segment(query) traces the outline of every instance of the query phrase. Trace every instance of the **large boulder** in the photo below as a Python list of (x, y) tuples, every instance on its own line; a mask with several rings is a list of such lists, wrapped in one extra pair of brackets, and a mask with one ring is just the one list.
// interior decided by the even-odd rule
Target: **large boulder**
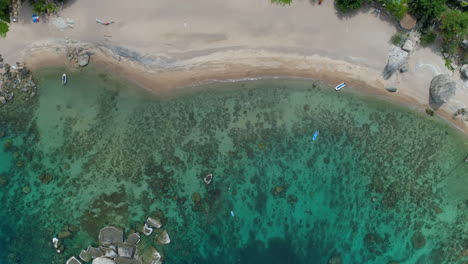
[(82, 264), (78, 259), (73, 256), (72, 258), (71, 256), (71, 258), (67, 260), (66, 264)]
[(166, 230), (163, 230), (162, 232), (158, 234), (156, 238), (158, 243), (163, 245), (165, 244), (169, 244), (171, 241), (168, 234)]
[(460, 69), (461, 74), (463, 78), (468, 79), (468, 64), (464, 64), (466, 65), (463, 65)]
[(403, 65), (407, 62), (408, 54), (409, 53), (396, 46), (392, 46), (389, 52), (389, 56), (387, 64), (384, 69), (382, 74), (384, 79), (386, 80), (390, 78), (395, 71), (396, 71)]
[(119, 244), (123, 243), (123, 231), (117, 228), (112, 226), (108, 226), (101, 229), (99, 235), (99, 241), (100, 245), (109, 246), (107, 245), (115, 244)]
[(94, 259), (92, 263), (93, 264), (116, 264), (114, 260), (107, 258), (103, 257), (99, 257), (99, 258)]
[(430, 97), (431, 103), (438, 107), (444, 103), (448, 102), (456, 93), (456, 82), (452, 81), (449, 75), (443, 74), (439, 74), (432, 79), (430, 86)]
[(402, 47), (403, 50), (409, 52), (413, 51), (414, 47), (413, 41), (409, 39), (407, 40), (406, 41)]
[(120, 257), (127, 258), (133, 258), (135, 251), (135, 247), (131, 245), (122, 244), (118, 246), (118, 254)]
[(140, 240), (140, 235), (137, 233), (132, 233), (130, 234), (129, 234), (126, 241), (124, 241), (128, 244), (133, 245), (139, 244), (138, 243)]
[(78, 62), (79, 66), (83, 67), (88, 65), (89, 63), (90, 56), (87, 54), (82, 54), (78, 56)]
[(146, 223), (147, 226), (149, 227), (158, 229), (162, 227), (162, 224), (160, 220), (159, 219), (159, 218), (148, 217)]

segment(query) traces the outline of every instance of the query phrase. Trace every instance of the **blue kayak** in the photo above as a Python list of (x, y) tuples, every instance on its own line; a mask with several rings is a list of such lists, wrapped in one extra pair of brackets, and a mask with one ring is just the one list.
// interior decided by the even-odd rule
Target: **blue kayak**
[(312, 137), (313, 142), (314, 141), (317, 140), (319, 133), (319, 129), (318, 131), (317, 129)]

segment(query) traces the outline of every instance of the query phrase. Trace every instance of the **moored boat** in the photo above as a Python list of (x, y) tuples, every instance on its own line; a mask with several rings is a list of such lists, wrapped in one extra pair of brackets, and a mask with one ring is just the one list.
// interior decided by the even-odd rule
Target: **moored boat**
[(61, 79), (62, 81), (62, 85), (68, 84), (67, 83), (67, 76), (64, 72)]

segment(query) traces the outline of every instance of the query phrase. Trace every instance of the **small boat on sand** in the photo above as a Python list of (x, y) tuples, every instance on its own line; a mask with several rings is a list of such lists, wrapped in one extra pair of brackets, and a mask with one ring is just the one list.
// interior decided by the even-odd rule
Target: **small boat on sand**
[(346, 86), (345, 82), (344, 82), (340, 84), (335, 87), (335, 90), (338, 91)]
[(64, 72), (61, 79), (62, 81), (62, 85), (66, 85), (67, 83), (67, 76)]
[(316, 141), (319, 135), (319, 130), (316, 130), (313, 135), (312, 137), (312, 141)]

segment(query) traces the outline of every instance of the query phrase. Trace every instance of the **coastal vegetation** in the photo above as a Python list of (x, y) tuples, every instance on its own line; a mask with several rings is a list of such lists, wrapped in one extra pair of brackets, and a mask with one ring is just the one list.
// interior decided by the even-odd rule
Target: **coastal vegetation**
[(395, 45), (400, 46), (404, 44), (408, 37), (408, 35), (402, 32), (396, 32), (391, 38), (391, 43)]
[(37, 0), (39, 1), (35, 1), (32, 5), (34, 12), (38, 13), (39, 14), (49, 14), (54, 13), (58, 11), (58, 6), (53, 2), (51, 2), (47, 0)]
[(363, 3), (363, 0), (336, 0), (336, 7), (342, 12), (347, 12), (351, 10), (357, 9), (361, 7)]
[(10, 22), (9, 15), (9, 9), (10, 1), (8, 0), (0, 0), (0, 37), (5, 37), (9, 29), (9, 27), (8, 23)]
[(272, 3), (282, 5), (290, 5), (292, 2), (292, 0), (271, 0)]

